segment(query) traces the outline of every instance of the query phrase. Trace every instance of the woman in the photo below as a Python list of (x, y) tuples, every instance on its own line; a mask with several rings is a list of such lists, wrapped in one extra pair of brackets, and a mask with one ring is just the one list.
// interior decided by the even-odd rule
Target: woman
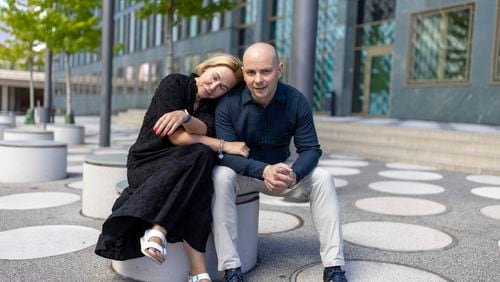
[(100, 256), (117, 260), (125, 260), (141, 256), (141, 253), (160, 264), (166, 260), (166, 242), (183, 242), (191, 264), (191, 272), (190, 281), (210, 281), (204, 259), (205, 246), (211, 230), (211, 197), (213, 190), (211, 172), (216, 160), (216, 151), (221, 158), (222, 153), (237, 154), (248, 157), (248, 147), (242, 142), (226, 142), (210, 137), (214, 135), (214, 115), (216, 100), (243, 79), (240, 60), (230, 55), (221, 55), (208, 59), (194, 69), (199, 76), (193, 75), (172, 74), (163, 79), (158, 86), (147, 111), (136, 143), (130, 148), (127, 164), (127, 175), (129, 186), (115, 202), (110, 216), (104, 223), (95, 251)]

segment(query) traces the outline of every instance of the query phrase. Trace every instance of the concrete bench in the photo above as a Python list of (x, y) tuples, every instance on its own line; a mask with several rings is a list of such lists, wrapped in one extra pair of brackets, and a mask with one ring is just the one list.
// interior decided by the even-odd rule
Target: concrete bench
[(0, 182), (11, 183), (37, 182), (44, 181), (49, 181), (61, 179), (67, 177), (66, 165), (67, 167), (67, 148), (66, 144), (58, 142), (45, 140), (5, 140), (0, 142)]
[[(124, 261), (112, 261), (112, 268), (120, 275), (134, 279), (144, 281), (163, 281), (167, 282), (186, 281), (190, 270), (189, 260), (186, 254), (182, 242), (172, 244), (167, 242), (167, 261), (161, 265), (158, 265), (146, 257), (142, 257)], [(238, 195), (236, 200), (238, 216), (238, 249), (242, 265), (242, 271), (247, 272), (256, 266), (257, 258), (258, 224), (259, 212), (259, 192), (253, 192), (248, 194)], [(215, 249), (213, 235), (211, 234), (208, 240), (205, 256), (207, 267), (212, 280), (222, 280), (224, 273), (217, 271), (217, 257)], [(127, 180), (116, 183), (116, 188), (119, 194), (128, 186)]]
[(16, 126), (16, 116), (12, 113), (3, 113), (1, 114), (0, 115), (0, 123), (6, 124), (10, 124), (12, 128)]
[(0, 121), (0, 140), (3, 140), (3, 133), (5, 129), (12, 128), (12, 127), (11, 123), (4, 123)]
[(4, 140), (49, 140), (54, 141), (54, 132), (45, 130), (35, 127), (17, 127), (15, 128), (9, 128), (4, 130)]
[(71, 124), (47, 124), (46, 129), (53, 132), (55, 141), (63, 142), (72, 145), (83, 144), (84, 142), (85, 131), (83, 126)]
[(111, 213), (111, 209), (118, 195), (115, 186), (117, 182), (126, 178), (126, 168), (127, 154), (102, 154), (98, 155), (89, 155), (85, 157), (83, 168), (83, 180), (82, 203), (82, 214), (89, 217), (104, 219), (108, 217)]

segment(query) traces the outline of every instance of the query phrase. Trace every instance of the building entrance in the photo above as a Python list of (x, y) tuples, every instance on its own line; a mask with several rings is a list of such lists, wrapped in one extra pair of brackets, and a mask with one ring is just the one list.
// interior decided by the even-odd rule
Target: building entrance
[(362, 115), (368, 115), (383, 116), (389, 114), (390, 98), (390, 81), (392, 57), (392, 46), (374, 46), (367, 49), (366, 65), (364, 71), (364, 78), (362, 106)]

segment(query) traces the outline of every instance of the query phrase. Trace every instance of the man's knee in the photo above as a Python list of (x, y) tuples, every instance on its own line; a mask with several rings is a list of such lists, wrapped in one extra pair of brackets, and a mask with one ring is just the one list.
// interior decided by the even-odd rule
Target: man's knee
[(333, 177), (331, 173), (325, 169), (320, 167), (316, 167), (311, 173), (312, 173), (313, 183), (318, 184), (313, 186), (328, 187), (334, 187), (334, 181)]
[(214, 184), (214, 188), (216, 191), (220, 189), (228, 190), (228, 186), (234, 186), (236, 185), (236, 181), (237, 173), (232, 169), (228, 167), (224, 166), (215, 166), (212, 172), (212, 177)]

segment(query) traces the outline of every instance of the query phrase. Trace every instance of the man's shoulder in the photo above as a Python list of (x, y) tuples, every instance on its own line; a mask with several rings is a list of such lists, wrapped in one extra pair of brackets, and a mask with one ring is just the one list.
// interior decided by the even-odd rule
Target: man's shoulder
[(306, 100), (305, 96), (297, 89), (291, 85), (286, 83), (280, 82), (279, 81), (279, 86), (282, 90), (287, 96), (288, 97), (290, 97), (294, 99), (302, 100)]
[(244, 90), (245, 90), (246, 86), (244, 83), (240, 83), (234, 87), (227, 93), (220, 98), (220, 102), (227, 103), (235, 102), (237, 101), (241, 101), (241, 95)]

